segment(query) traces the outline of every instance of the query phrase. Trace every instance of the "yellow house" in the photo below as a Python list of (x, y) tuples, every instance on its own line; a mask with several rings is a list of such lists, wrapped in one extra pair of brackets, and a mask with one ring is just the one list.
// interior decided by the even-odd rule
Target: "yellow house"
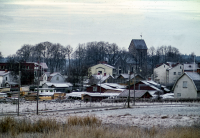
[(115, 67), (112, 66), (105, 63), (101, 63), (96, 65), (95, 65), (89, 68), (88, 71), (89, 76), (94, 75), (104, 75), (104, 76), (108, 75), (112, 75), (112, 77), (115, 73)]

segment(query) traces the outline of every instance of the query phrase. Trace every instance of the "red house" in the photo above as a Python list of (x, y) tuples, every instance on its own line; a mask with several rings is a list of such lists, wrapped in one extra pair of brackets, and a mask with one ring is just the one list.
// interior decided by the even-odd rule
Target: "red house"
[(107, 85), (103, 84), (95, 84), (93, 85), (92, 85), (88, 87), (87, 86), (87, 90), (86, 88), (87, 92), (100, 93), (102, 93), (106, 91), (106, 90), (110, 90), (115, 89)]

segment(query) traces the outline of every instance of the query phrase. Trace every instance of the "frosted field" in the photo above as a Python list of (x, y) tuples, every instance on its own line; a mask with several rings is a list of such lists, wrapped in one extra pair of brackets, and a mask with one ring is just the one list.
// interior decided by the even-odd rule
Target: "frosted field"
[[(57, 121), (65, 123), (69, 116), (81, 116), (94, 115), (100, 119), (101, 119), (104, 124), (117, 124), (134, 126), (141, 127), (161, 127), (184, 126), (190, 126), (196, 124), (200, 124), (200, 103), (141, 103), (136, 103), (136, 106), (131, 105), (132, 108), (120, 109), (113, 109), (109, 106), (115, 106), (118, 108), (124, 107), (124, 103), (85, 103), (77, 101), (73, 103), (49, 103), (39, 102), (39, 111), (56, 111), (54, 112), (46, 112), (40, 113), (37, 116), (35, 112), (36, 110), (36, 102), (28, 102), (20, 103), (20, 109), (21, 117), (14, 115), (15, 118), (24, 118), (31, 119), (32, 121), (36, 120), (40, 118), (49, 118), (56, 119)], [(16, 112), (16, 105), (10, 104), (0, 104), (0, 113)], [(76, 109), (78, 108), (89, 108), (85, 110), (67, 111), (69, 109)], [(108, 108), (101, 109), (95, 108), (97, 109), (89, 109), (95, 107), (106, 107)], [(60, 112), (58, 110), (67, 110)], [(26, 112), (26, 114), (22, 114), (22, 112)]]

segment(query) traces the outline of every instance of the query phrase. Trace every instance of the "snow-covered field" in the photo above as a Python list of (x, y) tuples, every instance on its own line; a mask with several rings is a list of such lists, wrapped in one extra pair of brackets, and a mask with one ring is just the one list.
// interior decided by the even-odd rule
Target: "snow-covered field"
[[(136, 106), (131, 105), (132, 108), (127, 108), (123, 109), (121, 108), (117, 109), (113, 109), (108, 106), (124, 107), (124, 103), (85, 103), (77, 101), (73, 103), (59, 103), (53, 102), (49, 103), (41, 102), (39, 104), (39, 111), (50, 111), (54, 110), (55, 112), (40, 113), (37, 116), (35, 112), (36, 108), (36, 102), (28, 102), (20, 103), (20, 113), (24, 112), (28, 112), (28, 113), (20, 116), (19, 118), (27, 118), (34, 120), (41, 118), (54, 118), (59, 121), (65, 122), (69, 116), (81, 116), (94, 115), (100, 119), (101, 119), (103, 123), (108, 124), (118, 124), (135, 126), (140, 127), (170, 127), (179, 125), (182, 126), (190, 126), (196, 123), (200, 124), (200, 103), (144, 103), (140, 103), (136, 102)], [(17, 106), (12, 104), (0, 104), (0, 113), (16, 112)], [(88, 106), (88, 110), (85, 110), (67, 111), (69, 109), (84, 108)], [(109, 108), (99, 109), (90, 109), (90, 107), (102, 107), (106, 106)], [(57, 110), (67, 110), (61, 112), (55, 110)], [(15, 118), (18, 118), (16, 115)]]

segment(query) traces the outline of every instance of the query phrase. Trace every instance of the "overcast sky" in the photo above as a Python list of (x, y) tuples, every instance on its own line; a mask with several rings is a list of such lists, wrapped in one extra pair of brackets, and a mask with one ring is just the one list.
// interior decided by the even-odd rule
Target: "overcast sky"
[(144, 39), (149, 49), (152, 46), (156, 47), (164, 45), (170, 45), (179, 49), (182, 54), (189, 54), (193, 52), (200, 57), (200, 0), (189, 0), (171, 1), (139, 0), (141, 1), (133, 0), (53, 0), (40, 1), (30, 0), (0, 0), (0, 50), (4, 56), (12, 55), (25, 44), (30, 44), (34, 45), (38, 43), (48, 41), (54, 43), (61, 43), (63, 46), (70, 45), (75, 49), (79, 43), (85, 43), (93, 41), (105, 41), (111, 43), (116, 43), (119, 47), (123, 47), (127, 49), (132, 39), (141, 39), (140, 35), (142, 34), (142, 39)]

